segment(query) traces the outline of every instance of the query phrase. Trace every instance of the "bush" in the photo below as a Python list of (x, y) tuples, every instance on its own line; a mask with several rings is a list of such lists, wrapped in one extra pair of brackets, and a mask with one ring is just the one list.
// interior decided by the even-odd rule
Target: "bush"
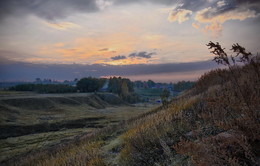
[(143, 101), (141, 100), (139, 95), (135, 93), (131, 93), (127, 94), (127, 95), (123, 97), (123, 100), (131, 104), (137, 103)]

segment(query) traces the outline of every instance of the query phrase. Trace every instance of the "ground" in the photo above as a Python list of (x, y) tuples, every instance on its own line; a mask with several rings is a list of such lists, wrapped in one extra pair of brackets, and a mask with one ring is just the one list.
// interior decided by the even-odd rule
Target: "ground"
[(14, 157), (28, 153), (33, 150), (47, 148), (68, 140), (71, 140), (80, 135), (92, 132), (98, 128), (102, 128), (112, 124), (117, 124), (120, 122), (125, 121), (144, 113), (159, 105), (149, 104), (150, 103), (143, 104), (141, 103), (133, 105), (128, 104), (121, 100), (113, 94), (100, 94), (117, 101), (103, 100), (97, 94), (89, 93), (57, 94), (39, 94), (27, 92), (12, 92), (2, 91), (0, 94), (0, 111), (1, 115), (0, 120), (0, 128), (1, 132), (0, 137), (0, 162), (10, 159)]

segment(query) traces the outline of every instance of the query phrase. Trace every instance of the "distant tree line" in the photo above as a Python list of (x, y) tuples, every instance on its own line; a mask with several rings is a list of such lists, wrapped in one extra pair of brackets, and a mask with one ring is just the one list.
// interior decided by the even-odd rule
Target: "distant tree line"
[(62, 81), (59, 81), (47, 78), (42, 79), (40, 78), (36, 78), (34, 82), (31, 83), (38, 84), (65, 84), (73, 86), (75, 86), (78, 80), (76, 77), (74, 80), (65, 80), (61, 82)]
[(130, 103), (134, 103), (139, 101), (140, 100), (138, 95), (134, 93), (134, 83), (130, 81), (130, 80), (126, 78), (116, 77), (112, 77), (108, 79), (103, 78), (99, 78), (88, 77), (80, 79), (77, 83), (77, 89), (81, 92), (96, 92), (102, 90), (108, 92), (110, 92), (116, 94), (121, 98), (126, 101)]
[(154, 81), (150, 80), (146, 81), (135, 81), (134, 84), (135, 88), (149, 88), (166, 89), (180, 92), (191, 88), (192, 88), (192, 87), (195, 83), (196, 82), (188, 81), (180, 81), (176, 83), (155, 83)]
[[(122, 98), (129, 98), (130, 93), (132, 96), (134, 92), (134, 88), (158, 88), (172, 90), (177, 91), (179, 92), (184, 90), (189, 89), (194, 85), (194, 82), (188, 81), (182, 81), (172, 84), (171, 82), (170, 84), (164, 83), (155, 83), (155, 82), (151, 80), (145, 81), (137, 81), (133, 82), (126, 78), (116, 77), (110, 77), (109, 79), (103, 78), (86, 77), (79, 80), (74, 79), (74, 83), (75, 82), (77, 81), (76, 86), (76, 87), (71, 86), (67, 84), (46, 84), (38, 83), (20, 84), (9, 88), (9, 90), (22, 91), (33, 91), (39, 93), (69, 93), (76, 92), (77, 90), (81, 92), (96, 92), (98, 91), (107, 84), (107, 85), (103, 91), (105, 91), (113, 93), (118, 95)], [(38, 77), (37, 81), (41, 80)]]
[(146, 81), (136, 81), (134, 82), (134, 86), (137, 88), (151, 88), (156, 86), (156, 83), (154, 81), (150, 80)]
[(20, 91), (31, 91), (39, 93), (69, 93), (76, 92), (76, 88), (68, 85), (60, 84), (20, 84), (9, 88), (9, 90)]
[(85, 78), (83, 78), (78, 81), (76, 85), (78, 90), (81, 92), (95, 92), (99, 90), (99, 89), (103, 87), (103, 86), (106, 81), (107, 80), (103, 78), (97, 79), (99, 78), (87, 77)]
[(179, 91), (179, 92), (192, 88), (194, 86), (195, 82), (187, 81), (180, 81), (174, 84), (173, 85), (173, 90), (175, 91)]

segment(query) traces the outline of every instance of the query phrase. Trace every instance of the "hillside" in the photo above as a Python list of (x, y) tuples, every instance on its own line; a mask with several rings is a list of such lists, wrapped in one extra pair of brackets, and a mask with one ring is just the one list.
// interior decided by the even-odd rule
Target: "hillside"
[(259, 57), (256, 56), (240, 65), (233, 64), (224, 69), (217, 69), (204, 74), (198, 81), (194, 87), (171, 101), (168, 105), (159, 107), (137, 117), (129, 119), (123, 123), (108, 126), (96, 131), (82, 135), (71, 141), (51, 149), (47, 149), (32, 155), (32, 153), (19, 159), (19, 165), (76, 165), (101, 166), (110, 165), (114, 166), (118, 165), (123, 166), (194, 165), (204, 166), (205, 165), (259, 165), (260, 161), (260, 129), (259, 117), (260, 103), (260, 65)]
[(40, 151), (38, 149), (45, 149), (67, 141), (79, 136), (107, 126), (117, 124), (125, 120), (143, 113), (150, 109), (153, 105), (146, 106), (138, 105), (131, 105), (127, 103), (114, 94), (108, 93), (100, 93), (96, 94), (92, 93), (81, 93), (59, 94), (40, 94), (28, 92), (14, 92), (2, 91), (0, 94), (0, 111), (1, 115), (0, 120), (0, 163), (10, 159), (12, 162), (14, 157), (25, 155), (30, 152)]

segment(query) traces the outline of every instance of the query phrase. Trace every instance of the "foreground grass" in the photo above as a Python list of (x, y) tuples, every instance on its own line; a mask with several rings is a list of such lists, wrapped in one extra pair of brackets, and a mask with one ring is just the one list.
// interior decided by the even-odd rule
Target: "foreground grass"
[[(17, 156), (31, 152), (36, 150), (50, 147), (56, 144), (70, 140), (74, 138), (79, 135), (86, 134), (92, 131), (99, 130), (96, 128), (76, 128), (74, 129), (64, 129), (60, 131), (49, 132), (36, 134), (32, 134), (23, 136), (16, 137), (12, 137), (5, 139), (0, 139), (0, 161), (7, 160)], [(84, 117), (85, 114), (90, 113), (86, 116), (89, 116), (94, 113), (97, 117), (101, 115), (106, 118), (96, 121), (95, 120), (96, 126), (106, 126), (119, 123), (119, 122), (129, 120), (127, 119), (132, 118), (149, 111), (150, 107), (141, 107), (123, 106), (121, 107), (109, 107), (105, 109), (96, 110), (93, 112), (91, 112), (95, 110), (85, 110), (86, 113), (82, 115), (76, 115), (72, 113), (74, 117), (69, 117), (75, 119)]]
[(85, 133), (93, 131), (95, 129), (87, 128), (81, 128), (79, 129), (68, 129), (61, 131), (43, 133), (37, 134), (33, 134), (22, 136), (16, 137), (12, 137), (5, 139), (0, 140), (0, 161), (7, 160), (13, 157), (18, 156), (22, 154), (25, 154), (34, 150), (37, 150), (55, 145), (62, 142), (75, 138), (75, 136), (82, 134), (83, 132)]

